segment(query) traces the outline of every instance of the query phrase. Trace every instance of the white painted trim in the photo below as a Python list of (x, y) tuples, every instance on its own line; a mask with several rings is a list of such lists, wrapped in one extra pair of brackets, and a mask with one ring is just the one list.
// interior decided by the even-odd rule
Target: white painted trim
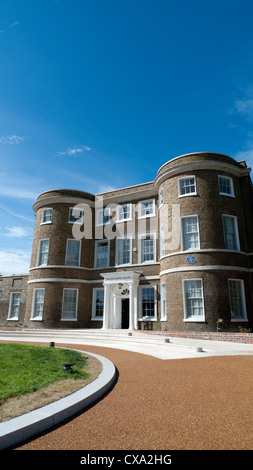
[[(94, 268), (99, 269), (105, 269), (109, 267), (110, 267), (110, 239), (106, 238), (105, 239), (97, 240), (95, 242), (94, 259)], [(107, 261), (107, 265), (105, 266), (96, 266), (97, 262), (97, 251), (98, 243), (102, 243), (103, 242), (107, 242), (107, 254), (108, 256)]]
[(95, 314), (95, 309), (96, 293), (98, 290), (103, 291), (104, 291), (104, 287), (95, 287), (93, 288), (92, 297), (92, 313), (91, 320), (94, 321), (103, 321), (103, 315), (99, 317), (96, 317)]
[(176, 255), (181, 255), (185, 253), (194, 253), (196, 254), (201, 253), (217, 252), (230, 253), (236, 253), (248, 256), (253, 256), (253, 253), (249, 253), (238, 250), (218, 249), (189, 249), (191, 250), (183, 251), (179, 251), (164, 255), (159, 259), (163, 259)]
[[(91, 271), (96, 271), (100, 269), (98, 268), (91, 267), (93, 268), (91, 268), (79, 266), (74, 266), (56, 265), (40, 265), (42, 266), (37, 266), (29, 269), (29, 271), (32, 271), (40, 269), (54, 269), (58, 268), (69, 269), (81, 269)], [(160, 265), (160, 262), (152, 262), (148, 263), (149, 262), (145, 263), (144, 264), (145, 266), (152, 265)], [(131, 267), (143, 267), (143, 266), (143, 263), (135, 263), (137, 264), (132, 264)], [(112, 265), (114, 266), (110, 266), (110, 268), (115, 269), (119, 267), (120, 266)], [(106, 268), (100, 268), (101, 272), (104, 269), (108, 269)], [(27, 276), (29, 274), (23, 274), (23, 276)], [(11, 277), (13, 277), (13, 275), (8, 276)]]
[[(149, 199), (145, 199), (138, 201), (138, 219), (144, 219), (157, 216), (156, 215), (156, 209), (155, 198), (147, 198)], [(144, 203), (151, 202), (152, 200), (152, 204), (153, 212), (150, 214), (144, 215), (140, 215), (142, 214), (142, 204)]]
[(247, 273), (253, 272), (253, 269), (235, 266), (214, 265), (209, 265), (211, 266), (193, 266), (187, 267), (189, 266), (168, 269), (160, 272), (160, 276), (167, 274), (179, 272), (189, 272), (198, 271), (217, 270), (223, 270), (230, 271), (228, 270), (234, 271), (249, 272)]
[(53, 282), (65, 282), (82, 283), (101, 282), (100, 280), (98, 281), (93, 281), (80, 279), (62, 278), (39, 278), (41, 279), (32, 280), (28, 281), (28, 284), (40, 283)]

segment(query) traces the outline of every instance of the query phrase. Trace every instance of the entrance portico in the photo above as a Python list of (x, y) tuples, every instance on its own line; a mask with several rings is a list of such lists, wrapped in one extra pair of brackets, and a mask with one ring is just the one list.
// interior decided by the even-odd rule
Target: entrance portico
[(137, 321), (137, 297), (140, 273), (132, 271), (120, 271), (122, 272), (104, 273), (100, 275), (104, 278), (104, 299), (103, 322), (103, 329), (117, 329), (126, 328), (131, 330), (138, 328)]

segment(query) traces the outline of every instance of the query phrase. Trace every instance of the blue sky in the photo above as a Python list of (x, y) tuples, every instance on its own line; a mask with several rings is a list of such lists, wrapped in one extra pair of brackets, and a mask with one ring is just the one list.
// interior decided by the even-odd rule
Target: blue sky
[(28, 272), (34, 227), (34, 214), (32, 208), (38, 194), (51, 188), (67, 188), (80, 189), (94, 193), (154, 180), (159, 167), (168, 160), (182, 154), (198, 151), (213, 151), (227, 154), (239, 160), (246, 159), (249, 167), (253, 165), (253, 0), (0, 0), (0, 272), (4, 274)]

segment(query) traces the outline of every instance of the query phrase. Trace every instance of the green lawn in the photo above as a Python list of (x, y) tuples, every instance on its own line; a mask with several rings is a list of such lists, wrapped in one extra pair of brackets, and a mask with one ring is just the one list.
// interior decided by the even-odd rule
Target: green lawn
[[(27, 393), (36, 391), (43, 387), (58, 381), (71, 378), (74, 379), (86, 379), (89, 375), (85, 370), (86, 362), (86, 358), (78, 352), (70, 350), (51, 347), (45, 347), (7, 343), (9, 344), (0, 344), (0, 406), (7, 398), (17, 397)], [(73, 373), (71, 374), (67, 371), (63, 371), (63, 363), (73, 363)]]

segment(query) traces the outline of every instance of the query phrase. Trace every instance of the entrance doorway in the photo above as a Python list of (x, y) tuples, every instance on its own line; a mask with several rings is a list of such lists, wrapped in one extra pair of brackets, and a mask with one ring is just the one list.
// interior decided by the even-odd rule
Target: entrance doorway
[(121, 328), (124, 329), (128, 329), (129, 327), (129, 298), (122, 298), (121, 301)]

